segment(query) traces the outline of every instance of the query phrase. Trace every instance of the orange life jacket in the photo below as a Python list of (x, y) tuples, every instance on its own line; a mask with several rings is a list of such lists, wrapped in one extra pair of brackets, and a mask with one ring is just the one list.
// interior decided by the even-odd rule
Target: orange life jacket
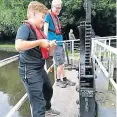
[[(25, 24), (29, 27), (31, 28), (29, 29), (31, 29), (36, 33), (37, 39), (47, 39), (46, 35), (39, 29), (31, 24), (30, 22), (26, 21), (25, 20)], [(42, 57), (45, 59), (47, 59), (49, 57), (48, 50), (47, 48), (41, 48)]]
[(52, 10), (49, 10), (48, 12), (50, 15), (54, 25), (55, 29), (55, 30), (48, 29), (51, 31), (56, 33), (57, 34), (61, 34), (61, 24), (59, 19), (58, 16), (53, 13)]

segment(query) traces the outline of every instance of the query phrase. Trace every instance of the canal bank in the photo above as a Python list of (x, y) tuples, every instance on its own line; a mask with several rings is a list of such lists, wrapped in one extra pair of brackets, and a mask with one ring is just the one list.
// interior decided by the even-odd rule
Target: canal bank
[(15, 45), (13, 44), (0, 44), (0, 51), (5, 51), (12, 52), (16, 52), (15, 47)]

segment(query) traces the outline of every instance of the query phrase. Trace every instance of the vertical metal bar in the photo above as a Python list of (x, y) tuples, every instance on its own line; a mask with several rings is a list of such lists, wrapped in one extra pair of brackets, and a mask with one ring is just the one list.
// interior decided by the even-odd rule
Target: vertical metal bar
[(91, 0), (86, 0), (86, 22), (91, 22)]
[(110, 73), (111, 67), (111, 50), (109, 53), (109, 66), (108, 73)]
[(54, 80), (56, 81), (57, 72), (55, 71), (57, 71), (56, 68), (55, 62), (53, 58), (54, 68)]
[(65, 44), (64, 42), (66, 56), (67, 60), (67, 64), (69, 65), (69, 61), (68, 50), (68, 45), (66, 41)]
[(114, 55), (110, 54), (113, 55), (111, 57), (110, 70), (110, 78), (114, 79), (113, 78), (113, 76), (115, 63)]
[(33, 117), (32, 108), (31, 104), (30, 104), (31, 116), (32, 117)]
[(72, 54), (72, 40), (69, 41), (71, 42), (67, 42), (70, 44), (70, 54)]
[[(104, 67), (105, 66), (106, 56), (106, 49), (104, 47), (104, 55), (103, 59), (104, 57), (103, 62)], [(106, 46), (106, 39), (104, 43)]]
[(96, 45), (94, 40), (92, 40), (92, 55), (91, 55), (93, 59), (93, 65), (94, 69), (93, 67), (94, 75), (94, 79), (96, 76), (95, 77), (96, 73), (95, 75), (96, 70), (95, 72), (96, 67), (95, 60), (94, 54), (95, 56)]
[(72, 39), (72, 56), (73, 66), (74, 68), (74, 41)]
[[(116, 82), (117, 84), (117, 54), (115, 57), (115, 65), (116, 73), (115, 71)], [(117, 90), (116, 93), (117, 95)]]
[(45, 63), (44, 68), (46, 72), (47, 70), (47, 63), (46, 62), (48, 61), (45, 61)]
[[(111, 52), (109, 52), (109, 68), (108, 72), (109, 74), (109, 78), (108, 76), (109, 79), (108, 90), (112, 90), (112, 88), (113, 88), (111, 83), (110, 80), (111, 79), (113, 79), (113, 76), (114, 66), (112, 57), (110, 57), (111, 56)], [(111, 61), (111, 59), (112, 59), (112, 60)]]
[(102, 49), (100, 45), (99, 50), (99, 59), (101, 63), (101, 57)]
[(110, 45), (110, 37), (109, 39), (109, 47)]
[(94, 44), (95, 43), (93, 39), (92, 42), (91, 53), (92, 58), (93, 58), (94, 52), (95, 47)]

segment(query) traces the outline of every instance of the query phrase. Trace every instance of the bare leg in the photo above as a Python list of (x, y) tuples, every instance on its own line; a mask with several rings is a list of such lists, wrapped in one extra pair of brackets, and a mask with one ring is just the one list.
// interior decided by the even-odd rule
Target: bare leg
[(65, 74), (64, 65), (59, 65), (57, 68), (57, 78), (60, 78), (62, 74), (63, 79), (65, 76)]
[(61, 75), (65, 75), (63, 73), (63, 65), (59, 65), (57, 68), (57, 84), (56, 82), (57, 86), (58, 86), (62, 88), (64, 88), (68, 85), (64, 83), (63, 83), (61, 79), (60, 80), (61, 76)]
[(60, 79), (61, 75), (61, 67), (59, 65), (57, 68), (57, 79)]

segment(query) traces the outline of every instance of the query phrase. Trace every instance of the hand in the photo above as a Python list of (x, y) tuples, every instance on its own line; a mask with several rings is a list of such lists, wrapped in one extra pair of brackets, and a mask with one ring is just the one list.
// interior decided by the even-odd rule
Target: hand
[(55, 48), (57, 45), (55, 40), (51, 41), (48, 43), (50, 44), (49, 51), (49, 55), (52, 56), (53, 56)]
[(56, 47), (57, 43), (56, 45), (56, 40), (52, 40), (54, 41), (49, 41), (50, 48), (51, 47)]
[(43, 48), (49, 48), (50, 45), (48, 40), (46, 39), (40, 39), (39, 42), (39, 46)]

